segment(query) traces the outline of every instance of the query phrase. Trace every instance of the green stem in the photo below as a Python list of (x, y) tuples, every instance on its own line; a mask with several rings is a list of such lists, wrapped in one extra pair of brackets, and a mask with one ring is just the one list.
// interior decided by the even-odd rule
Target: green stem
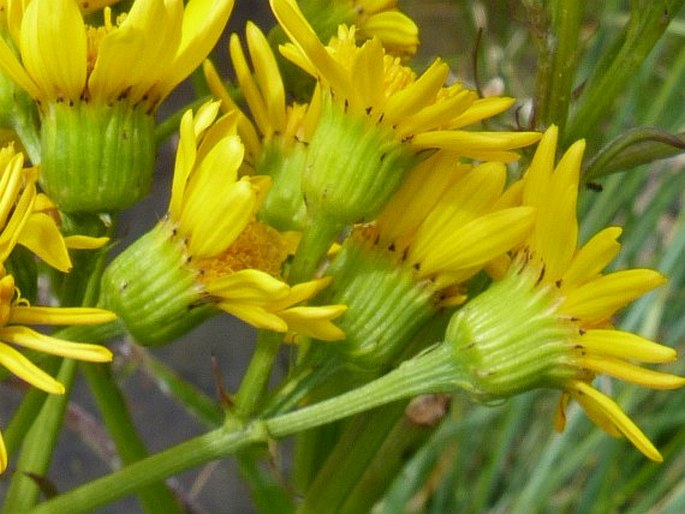
[[(340, 514), (352, 514), (362, 512), (370, 512), (372, 507), (385, 492), (391, 483), (406, 464), (407, 460), (427, 439), (434, 431), (436, 425), (421, 425), (417, 424), (404, 414), (404, 407), (395, 418), (389, 416), (394, 422), (390, 430), (380, 442), (380, 447), (373, 450), (373, 456), (352, 489), (346, 497), (340, 509)], [(372, 432), (376, 430), (375, 422), (384, 419), (380, 416), (387, 415), (388, 407), (385, 407), (370, 419), (369, 426)]]
[(561, 140), (563, 134), (569, 109), (576, 66), (578, 58), (578, 45), (585, 0), (568, 1), (564, 0), (555, 0), (553, 7), (554, 11), (553, 16), (554, 40), (556, 44), (553, 53), (554, 64), (551, 70), (551, 85), (547, 99), (548, 103), (544, 120), (545, 127), (551, 124), (558, 125)]
[[(123, 463), (127, 465), (146, 457), (148, 452), (133, 423), (124, 398), (114, 381), (109, 366), (97, 364), (84, 363), (82, 367), (90, 388), (95, 397), (100, 412), (106, 427), (115, 444), (118, 453)], [(175, 498), (164, 483), (160, 481), (140, 489), (139, 496), (141, 504), (145, 512), (170, 514), (183, 512)]]
[(75, 514), (83, 512), (92, 512), (95, 508), (130, 494), (148, 485), (180, 472), (218, 458), (232, 454), (252, 444), (265, 442), (271, 437), (283, 437), (341, 419), (386, 403), (424, 393), (451, 391), (466, 384), (461, 376), (459, 364), (455, 361), (451, 344), (443, 343), (402, 364), (395, 370), (375, 381), (340, 396), (300, 410), (263, 421), (257, 421), (243, 427), (235, 427), (233, 423), (144, 459), (106, 477), (96, 480), (37, 507), (30, 512), (34, 514)]
[[(48, 396), (48, 394), (36, 388), (30, 388), (24, 397), (21, 404), (13, 416), (3, 435), (7, 453), (10, 458), (20, 446), (24, 438), (37, 417)], [(58, 371), (62, 359), (52, 356), (50, 356), (41, 363), (41, 368), (52, 376)]]
[(288, 273), (288, 282), (291, 284), (307, 281), (312, 279), (316, 272), (321, 260), (343, 228), (338, 223), (323, 216), (318, 216), (314, 219), (310, 214), (309, 224), (304, 231), (302, 238), (299, 244)]
[(450, 391), (465, 384), (460, 375), (459, 365), (454, 358), (452, 344), (442, 343), (435, 347), (404, 363), (394, 370), (374, 381), (341, 395), (299, 410), (266, 420), (266, 426), (271, 436), (278, 438), (336, 421), (390, 402), (423, 394)]
[[(356, 485), (391, 429), (404, 412), (407, 402), (396, 402), (355, 418), (345, 428), (334, 448), (306, 492), (303, 503), (299, 506), (298, 514), (305, 514), (325, 512), (339, 512), (342, 505), (346, 500), (350, 492)], [(356, 512), (365, 512), (364, 508)]]
[(116, 472), (68, 492), (38, 506), (32, 510), (12, 511), (36, 514), (73, 514), (93, 512), (99, 507), (138, 491), (142, 487), (161, 480), (180, 472), (233, 453), (249, 445), (267, 441), (268, 435), (262, 423), (253, 423), (243, 428), (230, 430), (223, 427), (185, 442), (132, 464)]
[(547, 11), (541, 0), (523, 0), (522, 4), (526, 11), (526, 20), (530, 36), (537, 51), (536, 76), (535, 80), (534, 107), (532, 126), (538, 126), (537, 120), (548, 120), (548, 109), (551, 84), (553, 53), (548, 43), (549, 39), (550, 21)]
[(237, 415), (243, 419), (249, 418), (256, 410), (263, 396), (272, 371), (277, 354), (283, 339), (283, 334), (262, 330), (258, 334), (256, 348), (242, 381), (236, 397), (237, 409)]
[(41, 488), (33, 477), (44, 477), (48, 470), (54, 450), (68, 400), (68, 394), (74, 379), (76, 371), (76, 363), (66, 358), (62, 363), (57, 379), (64, 385), (66, 391), (64, 395), (49, 395), (31, 428), (26, 434), (17, 466), (4, 503), (2, 513), (7, 514), (22, 513), (27, 511), (37, 503)]

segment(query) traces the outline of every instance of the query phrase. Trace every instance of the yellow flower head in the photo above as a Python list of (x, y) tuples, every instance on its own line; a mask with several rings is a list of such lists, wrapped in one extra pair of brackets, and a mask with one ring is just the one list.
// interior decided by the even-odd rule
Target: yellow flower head
[(512, 161), (518, 156), (510, 150), (531, 144), (540, 137), (536, 132), (480, 132), (459, 130), (469, 125), (503, 112), (513, 104), (514, 99), (502, 97), (479, 99), (476, 94), (457, 83), (446, 87), (449, 67), (438, 59), (419, 77), (409, 68), (402, 65), (399, 59), (387, 54), (378, 38), (373, 38), (358, 46), (355, 27), (340, 26), (337, 35), (325, 47), (308, 23), (294, 0), (269, 0), (275, 15), (292, 42), (280, 48), (283, 55), (318, 80), (323, 89), (330, 92), (335, 102), (347, 112), (365, 115), (378, 126), (391, 128), (396, 139), (408, 144), (417, 151), (428, 148), (446, 148), (475, 159)]
[[(175, 286), (183, 290), (175, 295), (181, 298), (182, 310), (188, 311), (189, 304), (201, 308), (210, 304), (257, 327), (282, 332), (292, 331), (326, 340), (342, 338), (344, 334), (330, 322), (344, 311), (344, 306), (306, 307), (297, 305), (313, 296), (327, 284), (329, 280), (318, 280), (290, 286), (280, 278), (281, 265), (296, 243), (288, 234), (283, 234), (256, 220), (256, 214), (269, 182), (268, 178), (259, 176), (238, 177), (245, 149), (236, 133), (236, 117), (230, 115), (213, 123), (220, 105), (215, 102), (202, 106), (194, 117), (190, 110), (183, 116), (168, 214), (154, 229), (116, 259), (105, 273), (104, 283), (109, 302), (135, 337), (143, 341), (150, 335), (149, 319), (137, 309), (142, 304), (139, 295), (154, 295), (150, 316), (156, 326), (163, 324), (171, 304), (164, 309), (159, 294), (169, 294), (167, 284), (158, 275), (172, 273)], [(159, 274), (150, 274), (135, 264), (150, 245), (163, 250), (173, 264), (161, 263)], [(169, 321), (161, 329), (160, 342), (168, 342)], [(175, 336), (188, 329), (188, 325), (169, 332)]]
[[(413, 271), (418, 282), (429, 280), (436, 289), (443, 290), (464, 282), (490, 263), (521, 244), (529, 234), (533, 225), (535, 209), (531, 207), (510, 206), (503, 195), (506, 181), (506, 168), (502, 163), (490, 162), (475, 166), (458, 163), (455, 155), (450, 152), (440, 151), (416, 166), (381, 213), (375, 223), (360, 229), (366, 239), (372, 239), (381, 248), (387, 248), (397, 263)], [(453, 297), (446, 291), (445, 303), (454, 303), (464, 299), (461, 295)]]
[(214, 95), (222, 101), (222, 109), (238, 113), (238, 132), (246, 148), (245, 162), (250, 174), (267, 175), (272, 179), (272, 185), (265, 197), (260, 210), (259, 218), (282, 230), (302, 230), (306, 211), (300, 184), (306, 156), (305, 135), (318, 120), (318, 112), (305, 104), (286, 104), (285, 88), (276, 59), (265, 36), (257, 26), (249, 21), (246, 28), (246, 39), (251, 65), (249, 63), (237, 34), (231, 35), (229, 49), (238, 82), (253, 121), (241, 112), (240, 108), (235, 104), (210, 61), (205, 61), (204, 68), (208, 83)]
[[(97, 345), (71, 342), (37, 332), (24, 325), (81, 325), (106, 323), (117, 319), (114, 314), (105, 310), (93, 308), (59, 308), (30, 306), (26, 300), (21, 298), (19, 290), (15, 286), (14, 277), (5, 273), (4, 267), (0, 266), (0, 364), (21, 379), (38, 388), (49, 393), (64, 394), (64, 386), (34, 364), (23, 354), (16, 349), (12, 345), (21, 347), (67, 358), (91, 362), (110, 362), (113, 356), (107, 348)], [(8, 458), (0, 435), (0, 473), (4, 470)]]
[(416, 52), (419, 43), (417, 26), (410, 18), (397, 9), (397, 0), (303, 0), (297, 3), (304, 15), (313, 27), (321, 40), (327, 41), (333, 36), (340, 24), (353, 25), (359, 28), (357, 35), (360, 40), (378, 38), (389, 53), (400, 56), (411, 56)]
[(305, 137), (305, 125), (311, 125), (316, 122), (316, 113), (310, 113), (306, 104), (286, 104), (286, 95), (285, 88), (276, 59), (263, 32), (253, 22), (248, 22), (246, 28), (246, 39), (251, 65), (249, 64), (238, 35), (233, 33), (230, 38), (229, 49), (237, 80), (253, 121), (248, 118), (235, 103), (225, 88), (221, 79), (210, 61), (205, 61), (204, 68), (208, 83), (214, 96), (222, 101), (222, 109), (226, 112), (234, 111), (239, 113), (238, 132), (246, 147), (246, 159), (253, 165), (261, 153), (263, 144), (268, 144), (274, 136), (289, 141), (303, 141)]
[(412, 55), (416, 52), (419, 43), (417, 26), (409, 17), (397, 10), (397, 0), (345, 0), (345, 3), (351, 4), (353, 14), (347, 24), (358, 26), (359, 30), (359, 36), (364, 39), (379, 38), (385, 50), (394, 55)]
[(197, 67), (215, 44), (228, 19), (233, 6), (233, 0), (191, 0), (185, 8), (182, 0), (136, 0), (128, 14), (113, 23), (110, 8), (105, 9), (103, 27), (93, 27), (86, 25), (77, 0), (7, 0), (7, 20), (9, 33), (20, 55), (19, 60), (5, 41), (0, 39), (0, 68), (40, 103), (84, 100), (107, 103), (126, 97), (131, 104), (143, 103), (151, 111), (168, 95), (171, 90)]
[(603, 274), (603, 270), (621, 249), (617, 239), (621, 231), (614, 227), (604, 229), (579, 248), (576, 204), (584, 141), (579, 141), (570, 147), (555, 167), (557, 128), (552, 126), (544, 135), (520, 187), (523, 204), (536, 207), (537, 213), (534, 229), (514, 258), (510, 269), (504, 278), (464, 307), (454, 318), (448, 330), (448, 340), (462, 341), (457, 350), (478, 375), (476, 388), (486, 395), (507, 396), (536, 387), (556, 388), (564, 391), (555, 423), (560, 431), (564, 425), (564, 408), (569, 397), (575, 398), (594, 422), (612, 436), (624, 435), (643, 453), (652, 460), (661, 461), (661, 456), (649, 440), (613, 400), (590, 385), (597, 374), (604, 374), (657, 390), (685, 386), (685, 379), (639, 366), (635, 362), (664, 363), (676, 359), (675, 350), (612, 327), (612, 317), (618, 310), (665, 281), (662, 275), (650, 269), (633, 269)]
[(465, 282), (485, 267), (504, 258), (506, 253), (521, 244), (529, 234), (534, 222), (535, 208), (508, 205), (503, 194), (506, 176), (504, 163), (487, 163), (476, 166), (458, 163), (458, 157), (449, 152), (439, 151), (416, 166), (374, 222), (355, 226), (350, 237), (345, 240), (326, 272), (334, 281), (319, 301), (347, 304), (348, 309), (338, 322), (347, 335), (346, 340), (332, 348), (331, 352), (339, 352), (357, 367), (379, 370), (386, 369), (401, 352), (405, 352), (412, 337), (444, 308), (462, 304), (466, 299)]
[(46, 196), (38, 193), (36, 188), (37, 168), (23, 168), (24, 159), (23, 154), (15, 152), (13, 146), (9, 145), (0, 149), (0, 262), (4, 262), (17, 244), (24, 246), (53, 267), (64, 272), (71, 270), (71, 262), (66, 248), (90, 249), (100, 247), (106, 242), (107, 238), (92, 238), (81, 236), (72, 236), (63, 238), (53, 217), (55, 210), (54, 206)]

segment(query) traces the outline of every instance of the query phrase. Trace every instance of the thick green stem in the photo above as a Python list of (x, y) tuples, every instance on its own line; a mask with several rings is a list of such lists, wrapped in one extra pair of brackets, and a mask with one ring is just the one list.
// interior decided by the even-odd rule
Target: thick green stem
[[(94, 395), (106, 427), (115, 444), (118, 453), (123, 463), (127, 465), (142, 459), (149, 454), (132, 421), (125, 401), (111, 374), (110, 368), (103, 365), (89, 363), (81, 365), (91, 390)], [(182, 512), (178, 502), (163, 482), (157, 482), (139, 490), (140, 502), (145, 512), (170, 514)]]
[(443, 343), (411, 360), (407, 361), (386, 375), (370, 383), (341, 395), (299, 410), (266, 420), (266, 425), (271, 436), (279, 438), (311, 428), (333, 422), (400, 399), (409, 398), (420, 394), (451, 391), (466, 384), (459, 374), (459, 366), (454, 359), (451, 344)]
[(37, 503), (41, 488), (33, 477), (44, 477), (48, 470), (54, 450), (68, 400), (68, 394), (74, 379), (76, 371), (76, 362), (66, 359), (62, 363), (57, 379), (64, 385), (67, 392), (63, 395), (50, 395), (45, 402), (39, 414), (24, 439), (21, 454), (2, 510), (3, 514), (13, 514), (26, 512)]
[(94, 512), (97, 508), (118, 499), (129, 495), (148, 485), (180, 472), (233, 453), (242, 448), (252, 444), (267, 441), (268, 435), (262, 423), (253, 423), (243, 428), (232, 430), (221, 428), (185, 442), (130, 465), (117, 472), (96, 480), (42, 504), (31, 510), (12, 511), (36, 514), (74, 514)]

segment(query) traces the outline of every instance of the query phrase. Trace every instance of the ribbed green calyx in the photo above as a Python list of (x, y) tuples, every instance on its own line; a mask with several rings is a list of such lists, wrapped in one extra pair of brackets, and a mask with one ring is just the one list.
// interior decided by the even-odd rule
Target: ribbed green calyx
[(570, 362), (574, 329), (556, 314), (556, 304), (559, 300), (550, 290), (554, 285), (538, 285), (538, 274), (528, 269), (511, 270), (504, 279), (495, 283), (467, 304), (453, 316), (447, 329), (445, 343), (453, 345), (453, 353), (465, 375), (470, 377), (474, 396), (487, 400), (507, 397), (535, 388), (558, 387), (577, 374)]
[(43, 111), (41, 133), (41, 170), (40, 181), (43, 188), (62, 210), (68, 212), (99, 212), (118, 211), (129, 207), (147, 195), (153, 175), (156, 149), (154, 138), (154, 118), (143, 109), (135, 107), (123, 100), (110, 105), (81, 101), (52, 103), (41, 107)]
[(413, 150), (396, 138), (391, 128), (375, 123), (363, 114), (347, 111), (324, 95), (321, 117), (309, 144), (307, 161), (303, 178), (303, 188), (306, 204), (314, 216), (323, 216), (341, 225), (346, 225), (372, 219), (384, 206), (402, 182), (405, 174), (416, 162)]
[(350, 363), (365, 369), (379, 371), (392, 364), (418, 330), (437, 313), (437, 291), (427, 282), (419, 282), (410, 268), (397, 265), (391, 258), (387, 249), (381, 248), (369, 241), (349, 238), (327, 273), (334, 279), (319, 300), (324, 303), (339, 303), (347, 305), (347, 310), (336, 322), (347, 335), (346, 339), (333, 346), (334, 350), (343, 353)]
[(150, 346), (159, 346), (170, 342), (184, 334), (218, 311), (212, 303), (206, 303), (203, 292), (197, 281), (197, 272), (186, 266), (188, 259), (184, 241), (177, 236), (173, 226), (168, 220), (164, 219), (116, 258), (106, 269), (102, 279), (101, 305), (115, 312), (127, 330), (139, 344)]

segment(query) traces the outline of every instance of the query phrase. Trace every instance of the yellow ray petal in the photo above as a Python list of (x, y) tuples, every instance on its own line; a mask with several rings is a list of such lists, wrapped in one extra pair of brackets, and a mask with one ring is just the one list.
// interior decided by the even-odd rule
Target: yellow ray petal
[(577, 287), (594, 278), (615, 258), (621, 247), (617, 240), (623, 230), (618, 227), (608, 227), (598, 233), (593, 237), (577, 252), (568, 268), (562, 278), (562, 288), (572, 288)]
[(595, 279), (578, 288), (568, 292), (568, 295), (561, 307), (562, 312), (588, 322), (595, 322), (607, 319), (618, 310), (647, 292), (663, 284), (666, 280), (664, 276), (654, 270), (644, 269), (631, 269), (615, 272)]
[[(200, 258), (213, 256), (225, 251), (228, 247), (238, 236), (252, 219), (257, 205), (255, 192), (249, 180), (242, 179), (228, 187), (222, 187), (218, 182), (213, 189), (198, 190), (187, 203), (181, 216), (181, 230), (187, 234), (191, 234), (189, 253)], [(209, 221), (215, 219), (215, 224)]]
[(281, 311), (293, 305), (315, 297), (318, 293), (329, 285), (332, 280), (332, 277), (325, 277), (323, 278), (297, 284), (291, 287), (287, 297), (276, 301), (270, 302), (269, 309), (275, 312)]
[(395, 193), (378, 218), (377, 223), (382, 236), (391, 241), (404, 234), (409, 234), (422, 224), (426, 216), (434, 207), (451, 183), (457, 180), (472, 168), (467, 165), (455, 164), (455, 157), (447, 152), (438, 151), (434, 154), (411, 170), (396, 193)]
[(22, 354), (10, 346), (0, 342), (0, 364), (6, 368), (15, 375), (30, 384), (46, 392), (56, 394), (64, 394), (64, 386), (31, 362)]
[(239, 39), (238, 34), (232, 34), (229, 43), (229, 51), (238, 82), (242, 93), (249, 108), (255, 123), (262, 134), (268, 136), (275, 132), (271, 123), (269, 109), (263, 96), (253, 78)]
[(63, 238), (67, 248), (78, 250), (92, 250), (101, 248), (108, 243), (110, 239), (107, 237), (95, 237), (75, 235), (76, 236), (67, 236)]
[(348, 100), (350, 106), (357, 111), (365, 110), (372, 107), (381, 109), (385, 100), (384, 89), (378, 85), (383, 83), (384, 79), (384, 61), (383, 59), (384, 51), (379, 39), (373, 39), (365, 42), (359, 51), (357, 57), (353, 62), (350, 71), (351, 76), (354, 77), (355, 93), (353, 97)]
[(436, 59), (426, 71), (415, 81), (405, 88), (392, 95), (387, 101), (384, 109), (385, 119), (388, 123), (393, 124), (400, 121), (414, 113), (425, 106), (433, 104), (438, 93), (444, 84), (449, 72), (449, 67), (439, 59)]
[(8, 458), (6, 449), (3, 438), (2, 439), (2, 435), (0, 432), (0, 473), (4, 472), (7, 466)]
[(318, 71), (322, 78), (340, 95), (344, 98), (352, 97), (352, 88), (348, 77), (343, 67), (333, 59), (320, 41), (318, 36), (308, 23), (294, 0), (270, 0), (272, 11), (278, 20), (281, 26), (291, 40), (313, 65), (312, 68)]
[(39, 99), (43, 96), (39, 87), (33, 80), (21, 64), (3, 38), (0, 37), (0, 69), (18, 85), (28, 93), (33, 99)]
[[(406, 15), (398, 11), (387, 11), (383, 12), (378, 12), (368, 17), (359, 28), (361, 36), (369, 39), (375, 36), (383, 43), (383, 47), (392, 52), (390, 53), (403, 52), (413, 55), (416, 51), (419, 43), (418, 32), (418, 28), (414, 22)], [(370, 13), (368, 7), (364, 6), (365, 12)]]
[(588, 412), (592, 411), (601, 413), (647, 457), (652, 460), (658, 462), (662, 462), (663, 458), (659, 452), (644, 434), (630, 419), (612, 399), (604, 395), (587, 384), (580, 382), (574, 382), (574, 389), (570, 391), (572, 395), (583, 407)]
[(632, 333), (611, 329), (592, 329), (585, 332), (579, 339), (580, 344), (591, 351), (616, 357), (650, 363), (664, 363), (674, 361), (677, 357), (677, 352), (672, 348), (654, 342)]
[(454, 270), (480, 266), (519, 245), (525, 240), (533, 226), (535, 209), (531, 207), (518, 207), (493, 213), (477, 218), (451, 234), (445, 233), (441, 245), (435, 247), (428, 253), (421, 263), (420, 276), (429, 276), (442, 270)]
[[(535, 132), (474, 132), (459, 130), (438, 130), (416, 134), (411, 140), (412, 146), (423, 148), (440, 148), (456, 152), (464, 156), (478, 159), (486, 155), (500, 155), (498, 152), (525, 147), (535, 142), (540, 138), (540, 134)], [(517, 158), (516, 153), (504, 152), (501, 156), (506, 158), (507, 162)]]
[(598, 374), (604, 373), (616, 378), (646, 387), (657, 389), (676, 389), (685, 386), (685, 378), (665, 373), (655, 371), (631, 364), (621, 359), (608, 356), (600, 356), (589, 354), (582, 356), (579, 360), (581, 366)]
[(450, 98), (439, 100), (434, 103), (429, 105), (412, 115), (408, 116), (397, 125), (396, 134), (400, 139), (406, 136), (441, 127), (446, 125), (453, 126), (453, 120), (466, 110), (470, 110), (470, 108), (477, 96), (474, 92), (464, 89)]
[(278, 313), (280, 316), (287, 323), (289, 331), (323, 341), (333, 341), (340, 340), (345, 338), (345, 333), (330, 321), (345, 313), (346, 306), (342, 305), (318, 306), (317, 307), (309, 306), (294, 307)]
[(185, 7), (183, 18), (181, 43), (160, 85), (159, 93), (162, 98), (166, 97), (173, 88), (183, 80), (202, 63), (216, 43), (227, 23), (234, 5), (234, 0), (190, 0)]
[(112, 352), (103, 346), (91, 344), (70, 342), (48, 336), (35, 331), (27, 327), (19, 326), (7, 326), (0, 329), (0, 337), (7, 341), (23, 347), (62, 357), (78, 360), (92, 362), (110, 362), (113, 357)]
[(285, 92), (276, 60), (265, 36), (255, 24), (248, 22), (246, 29), (246, 36), (251, 59), (253, 63), (255, 75), (264, 99), (271, 126), (277, 132), (283, 132), (286, 126), (285, 109)]
[(58, 270), (64, 272), (68, 272), (72, 266), (65, 242), (53, 218), (46, 214), (42, 213), (33, 213), (27, 220), (25, 225), (18, 238), (17, 242), (30, 250), (49, 265)]
[(55, 99), (67, 98), (75, 101), (80, 98), (86, 84), (87, 44), (86, 31), (81, 12), (76, 3), (71, 0), (34, 0), (27, 6), (22, 23), (21, 36), (21, 52), (24, 65), (27, 71), (42, 92)]
[(465, 127), (472, 124), (497, 115), (509, 109), (515, 102), (515, 98), (505, 97), (493, 97), (489, 98), (483, 98), (475, 100), (465, 112), (450, 123), (450, 127), (455, 129)]
[(122, 32), (130, 26), (131, 32), (143, 35), (143, 47), (136, 53), (130, 55), (128, 61), (119, 63), (130, 67), (130, 86), (129, 97), (133, 103), (151, 94), (153, 102), (161, 100), (165, 94), (158, 91), (149, 93), (155, 85), (160, 83), (169, 72), (173, 70), (175, 56), (181, 44), (184, 16), (183, 0), (149, 0), (145, 2), (135, 2), (124, 21), (119, 28), (118, 32)]
[(16, 154), (10, 158), (8, 162), (0, 169), (4, 170), (0, 178), (0, 227), (4, 227), (7, 223), (8, 218), (15, 210), (15, 204), (24, 180), (23, 165), (23, 159), (22, 154)]
[(21, 325), (43, 324), (48, 325), (85, 325), (105, 323), (116, 320), (116, 315), (112, 312), (103, 309), (82, 307), (52, 307), (30, 306), (19, 305), (12, 308), (9, 323)]
[(179, 220), (181, 215), (182, 208), (185, 198), (185, 192), (188, 179), (196, 161), (197, 153), (197, 142), (194, 129), (193, 111), (189, 109), (183, 115), (181, 120), (179, 132), (180, 132), (179, 144), (176, 155), (169, 208), (169, 212), (175, 220)]
[(206, 288), (209, 293), (219, 298), (237, 303), (242, 302), (267, 304), (287, 297), (289, 290), (288, 285), (266, 273), (255, 269), (245, 269), (232, 274), (221, 277), (206, 284)]
[(552, 176), (549, 195), (538, 208), (538, 227), (536, 231), (539, 237), (543, 238), (544, 246), (541, 250), (541, 256), (545, 262), (548, 274), (556, 280), (566, 271), (576, 250), (578, 237), (577, 204), (578, 188), (580, 169), (586, 143), (582, 140), (574, 143), (564, 154)]
[(277, 332), (287, 332), (288, 328), (286, 322), (277, 315), (267, 311), (263, 307), (238, 303), (220, 302), (216, 305), (222, 310), (237, 317), (249, 324), (257, 328), (276, 331)]

